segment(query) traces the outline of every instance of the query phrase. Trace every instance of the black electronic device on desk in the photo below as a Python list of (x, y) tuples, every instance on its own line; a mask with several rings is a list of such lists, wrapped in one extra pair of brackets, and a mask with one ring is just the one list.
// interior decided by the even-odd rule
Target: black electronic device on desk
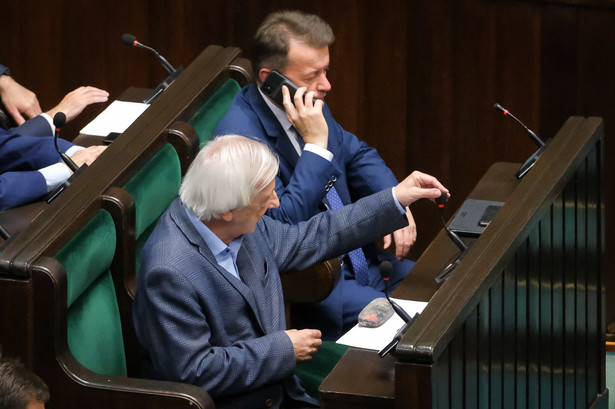
[(467, 199), (462, 205), (453, 218), (448, 227), (457, 234), (475, 236), (482, 234), (484, 230), (495, 216), (500, 208), (504, 205), (504, 202), (472, 199)]

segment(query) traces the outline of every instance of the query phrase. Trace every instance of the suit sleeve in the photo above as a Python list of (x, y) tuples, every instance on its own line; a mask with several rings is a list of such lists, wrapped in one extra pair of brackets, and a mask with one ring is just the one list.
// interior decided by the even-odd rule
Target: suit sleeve
[[(37, 170), (61, 161), (61, 159), (55, 148), (53, 137), (48, 136), (44, 137), (8, 133), (0, 131), (0, 173), (12, 171), (26, 171)], [(62, 139), (58, 139), (58, 146), (62, 152), (66, 152), (73, 144)]]
[[(11, 131), (0, 130), (0, 209), (6, 209), (14, 207), (36, 200), (47, 193), (47, 186), (44, 176), (37, 170), (61, 161), (55, 148), (52, 137), (46, 136), (21, 135)], [(74, 144), (60, 139), (58, 142), (59, 148), (65, 151)]]
[(41, 197), (47, 193), (47, 186), (43, 175), (37, 171), (26, 171), (22, 172), (7, 172), (0, 175), (0, 210), (9, 209), (24, 204), (29, 203)]
[(38, 137), (43, 136), (53, 136), (53, 131), (48, 121), (41, 115), (39, 115), (26, 121), (23, 124), (9, 130), (13, 133), (21, 135), (36, 136)]
[(400, 213), (391, 190), (388, 189), (362, 199), (337, 211), (321, 212), (307, 221), (292, 225), (284, 224), (264, 217), (258, 227), (262, 229), (263, 235), (269, 241), (266, 246), (271, 249), (281, 272), (302, 270), (318, 262), (332, 258), (372, 242), (383, 236), (407, 225), (408, 222), (404, 214)]

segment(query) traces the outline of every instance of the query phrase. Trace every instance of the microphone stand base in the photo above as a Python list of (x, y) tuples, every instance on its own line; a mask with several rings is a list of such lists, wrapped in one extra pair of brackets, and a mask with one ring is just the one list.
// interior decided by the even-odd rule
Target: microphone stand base
[(181, 65), (160, 84), (154, 90), (149, 97), (142, 101), (147, 104), (151, 104), (181, 73), (184, 69)]
[(88, 166), (84, 164), (79, 168), (64, 182), (59, 186), (47, 194), (45, 198), (45, 203), (49, 204), (59, 196), (61, 192), (65, 190), (77, 177), (79, 175), (85, 170)]

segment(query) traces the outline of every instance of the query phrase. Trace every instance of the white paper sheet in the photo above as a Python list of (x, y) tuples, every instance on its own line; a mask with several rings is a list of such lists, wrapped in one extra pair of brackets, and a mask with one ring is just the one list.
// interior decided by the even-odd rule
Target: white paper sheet
[[(379, 351), (385, 347), (393, 338), (399, 329), (404, 325), (404, 321), (396, 314), (393, 314), (386, 322), (379, 327), (375, 328), (371, 328), (363, 327), (358, 324), (337, 340), (337, 343), (343, 344), (355, 347)], [(427, 302), (404, 300), (391, 298), (398, 304), (412, 317), (417, 313), (421, 313), (427, 304)]]
[(102, 136), (105, 137), (113, 132), (123, 133), (150, 105), (143, 103), (120, 101), (115, 100), (106, 109), (80, 131), (81, 134)]

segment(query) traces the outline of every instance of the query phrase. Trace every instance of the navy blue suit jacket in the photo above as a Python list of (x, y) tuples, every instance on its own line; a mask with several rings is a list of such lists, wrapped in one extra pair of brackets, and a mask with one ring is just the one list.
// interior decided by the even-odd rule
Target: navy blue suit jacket
[(273, 401), (273, 407), (278, 407), (283, 399), (291, 399), (298, 402), (315, 403), (305, 392), (294, 372), (295, 358), (293, 345), (285, 332), (285, 309), (279, 274), (300, 269), (349, 250), (406, 225), (408, 221), (400, 214), (390, 191), (383, 191), (338, 212), (325, 212), (297, 225), (285, 224), (265, 216), (258, 222), (253, 233), (244, 235), (237, 260), (241, 281), (218, 265), (214, 256), (189, 219), (184, 206), (177, 198), (162, 216), (144, 247), (133, 309), (136, 332), (144, 352), (143, 369), (145, 376), (156, 379), (179, 381), (201, 386), (211, 394), (218, 408), (263, 408), (267, 400)]
[[(36, 170), (61, 161), (61, 159), (54, 146), (51, 128), (45, 118), (38, 116), (27, 121), (23, 125), (8, 130), (0, 129), (0, 210), (11, 208), (34, 201), (47, 193), (47, 187), (43, 175)], [(58, 139), (58, 146), (64, 152), (74, 145), (64, 140)]]

